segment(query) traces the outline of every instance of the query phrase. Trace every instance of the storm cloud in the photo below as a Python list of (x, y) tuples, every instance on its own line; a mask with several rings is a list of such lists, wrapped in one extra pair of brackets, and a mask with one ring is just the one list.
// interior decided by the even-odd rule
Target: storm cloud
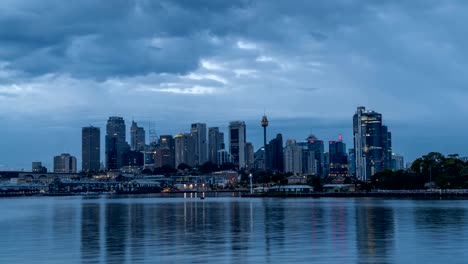
[(279, 132), (301, 140), (311, 133), (325, 140), (333, 139), (341, 132), (352, 148), (351, 119), (357, 105), (363, 105), (382, 113), (385, 122), (393, 133), (394, 150), (411, 160), (431, 150), (466, 155), (468, 145), (463, 138), (468, 126), (465, 121), (468, 111), (468, 80), (466, 18), (468, 3), (461, 1), (416, 0), (412, 1), (360, 1), (356, 0), (320, 1), (271, 1), (237, 0), (223, 1), (159, 0), (71, 1), (48, 0), (39, 1), (5, 0), (0, 3), (0, 141), (0, 163), (15, 168), (28, 168), (31, 160), (41, 160), (50, 164), (53, 155), (67, 151), (80, 157), (80, 127), (90, 124), (100, 126), (104, 132), (105, 121), (109, 115), (122, 115), (129, 121), (132, 117), (144, 124), (155, 121), (160, 134), (175, 133), (188, 129), (190, 122), (200, 121), (225, 128), (230, 120), (242, 119), (247, 121), (249, 138), (258, 146), (260, 142), (259, 119), (265, 110), (271, 120), (270, 138)]

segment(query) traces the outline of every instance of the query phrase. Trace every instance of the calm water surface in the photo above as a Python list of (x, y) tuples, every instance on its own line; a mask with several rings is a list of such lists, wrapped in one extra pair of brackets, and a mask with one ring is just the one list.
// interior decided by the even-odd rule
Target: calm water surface
[(414, 200), (363, 198), (309, 198), (292, 199), (264, 198), (210, 197), (203, 200), (195, 198), (126, 197), (116, 198), (102, 196), (93, 198), (85, 197), (43, 197), (0, 199), (0, 263), (427, 263), (468, 263), (468, 200)]

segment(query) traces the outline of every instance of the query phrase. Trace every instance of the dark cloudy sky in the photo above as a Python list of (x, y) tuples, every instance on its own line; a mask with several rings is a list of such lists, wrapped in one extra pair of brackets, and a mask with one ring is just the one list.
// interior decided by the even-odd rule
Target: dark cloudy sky
[(118, 115), (126, 118), (128, 127), (132, 117), (146, 127), (149, 121), (155, 122), (159, 134), (176, 133), (188, 130), (191, 122), (203, 122), (226, 129), (228, 121), (240, 119), (247, 122), (249, 139), (258, 147), (261, 142), (260, 118), (265, 109), (271, 121), (270, 138), (279, 131), (287, 138), (303, 139), (311, 132), (324, 140), (332, 140), (341, 132), (351, 148), (352, 115), (359, 104), (380, 112), (393, 134), (394, 150), (410, 160), (430, 151), (468, 155), (466, 135), (468, 128), (468, 52), (467, 21), (468, 2), (446, 0), (377, 1), (339, 0), (268, 1), (240, 0), (219, 1), (207, 0), (122, 0), (104, 1), (88, 0), (74, 1), (52, 0), (2, 0), (0, 4), (0, 168), (30, 168), (30, 161), (39, 160), (51, 168), (53, 155), (66, 151), (81, 158), (81, 127), (89, 124), (101, 127), (104, 134), (107, 116)]

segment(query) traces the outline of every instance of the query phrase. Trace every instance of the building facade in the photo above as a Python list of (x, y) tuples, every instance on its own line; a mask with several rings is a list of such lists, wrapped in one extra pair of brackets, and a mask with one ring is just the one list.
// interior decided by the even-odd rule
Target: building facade
[(73, 156), (67, 153), (62, 154), (54, 157), (54, 173), (76, 173), (77, 171), (77, 162), (76, 157)]
[(100, 158), (101, 150), (100, 145), (101, 139), (100, 132), (100, 128), (91, 126), (89, 127), (83, 127), (82, 130), (82, 172), (98, 172), (100, 169)]
[(364, 108), (366, 107), (358, 107), (353, 119), (354, 148), (355, 150), (355, 169), (357, 178), (363, 180), (370, 180), (370, 177), (376, 173), (381, 171), (386, 168), (390, 168), (391, 158), (391, 135), (387, 127), (382, 125), (382, 115), (374, 111), (369, 111)]
[(283, 143), (282, 134), (277, 134), (275, 138), (268, 143), (266, 147), (267, 151), (266, 160), (266, 168), (274, 171), (283, 172), (284, 170), (284, 166)]
[(236, 167), (240, 169), (246, 167), (246, 148), (245, 150), (246, 144), (246, 127), (245, 122), (241, 121), (234, 121), (229, 123), (229, 150), (231, 157), (232, 161)]
[(224, 149), (224, 133), (220, 132), (218, 127), (211, 127), (210, 129), (209, 127), (208, 138), (208, 160), (214, 163), (219, 165), (221, 164), (218, 160), (218, 151)]
[(123, 155), (129, 148), (128, 144), (126, 141), (126, 128), (124, 119), (121, 117), (110, 117), (107, 122), (106, 129), (105, 144), (106, 162), (106, 166), (107, 170), (118, 170), (122, 167)]
[(342, 136), (339, 136), (338, 141), (329, 141), (329, 167), (328, 176), (333, 177), (341, 176), (345, 177), (349, 176), (348, 169), (348, 159), (346, 145), (342, 140)]
[(132, 123), (130, 131), (130, 140), (131, 144), (130, 144), (132, 152), (133, 151), (144, 151), (145, 147), (145, 131), (143, 127), (139, 127), (136, 122), (132, 121)]
[(303, 173), (302, 164), (302, 148), (300, 145), (296, 144), (296, 140), (292, 139), (288, 139), (284, 148), (284, 171), (288, 173), (292, 173), (295, 175), (300, 175)]
[(202, 123), (196, 123), (191, 125), (191, 134), (193, 141), (194, 153), (193, 151), (194, 157), (194, 163), (195, 165), (199, 165), (203, 164), (208, 161), (207, 130), (206, 124)]

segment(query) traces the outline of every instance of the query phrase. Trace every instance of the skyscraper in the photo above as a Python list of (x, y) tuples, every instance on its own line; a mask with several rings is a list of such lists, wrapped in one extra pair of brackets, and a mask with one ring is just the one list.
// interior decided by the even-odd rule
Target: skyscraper
[(224, 149), (224, 134), (220, 132), (218, 127), (211, 127), (210, 129), (209, 127), (208, 138), (208, 160), (216, 164), (220, 164), (217, 158), (218, 156), (218, 151)]
[(303, 170), (302, 165), (302, 147), (296, 144), (296, 140), (292, 139), (288, 139), (286, 142), (286, 146), (284, 148), (284, 171), (287, 172), (295, 174), (295, 175), (302, 174)]
[(132, 121), (132, 125), (131, 127), (130, 134), (131, 150), (134, 151), (144, 151), (145, 145), (145, 131), (143, 127), (139, 127), (136, 122)]
[(159, 140), (160, 144), (157, 150), (156, 151), (155, 163), (156, 167), (160, 167), (166, 165), (168, 165), (172, 167), (175, 167), (175, 153), (174, 138), (170, 135), (162, 135)]
[(348, 171), (348, 159), (346, 151), (346, 144), (342, 140), (341, 134), (338, 138), (338, 141), (329, 141), (329, 176), (333, 177), (340, 176), (349, 176)]
[(68, 153), (64, 153), (62, 154), (54, 157), (54, 173), (76, 173), (77, 169), (76, 165), (77, 167), (76, 157), (72, 156)]
[(283, 146), (283, 143), (282, 134), (277, 134), (275, 138), (270, 141), (266, 146), (266, 150), (267, 155), (266, 164), (267, 169), (270, 169), (274, 171), (283, 172), (284, 170)]
[(193, 164), (189, 157), (190, 145), (190, 134), (186, 133), (180, 133), (174, 137), (175, 153), (175, 166), (176, 168), (181, 164), (183, 163), (188, 165), (193, 166)]
[(91, 126), (89, 127), (83, 127), (82, 130), (82, 172), (96, 172), (100, 170), (100, 138), (100, 128)]
[(356, 164), (355, 169), (357, 178), (363, 180), (369, 180), (371, 176), (380, 171), (391, 166), (391, 135), (386, 126), (382, 126), (382, 115), (374, 111), (366, 111), (365, 107), (358, 107), (353, 119), (354, 148), (355, 150), (355, 160)]
[(126, 133), (125, 122), (122, 117), (109, 117), (106, 127), (106, 135), (105, 139), (106, 147), (106, 168), (109, 170), (117, 170), (122, 167), (123, 155), (126, 151), (128, 147), (128, 143), (126, 141)]
[(245, 168), (246, 164), (245, 150), (246, 140), (246, 127), (245, 122), (241, 121), (234, 121), (230, 122), (229, 129), (229, 151), (231, 155), (231, 159), (234, 164), (240, 169)]
[(317, 175), (319, 176), (323, 176), (324, 174), (325, 155), (324, 152), (324, 145), (323, 141), (318, 139), (315, 135), (311, 135), (306, 138), (306, 142), (301, 144), (301, 145), (305, 146), (308, 150), (313, 152), (316, 160), (316, 167)]
[(196, 123), (191, 125), (191, 134), (194, 141), (193, 140), (194, 146), (194, 157), (195, 165), (200, 165), (208, 161), (207, 137), (206, 124), (202, 123)]
[(254, 168), (254, 147), (252, 143), (248, 142), (247, 141), (245, 149), (246, 151), (245, 155), (246, 159), (246, 168), (249, 169), (249, 170)]

